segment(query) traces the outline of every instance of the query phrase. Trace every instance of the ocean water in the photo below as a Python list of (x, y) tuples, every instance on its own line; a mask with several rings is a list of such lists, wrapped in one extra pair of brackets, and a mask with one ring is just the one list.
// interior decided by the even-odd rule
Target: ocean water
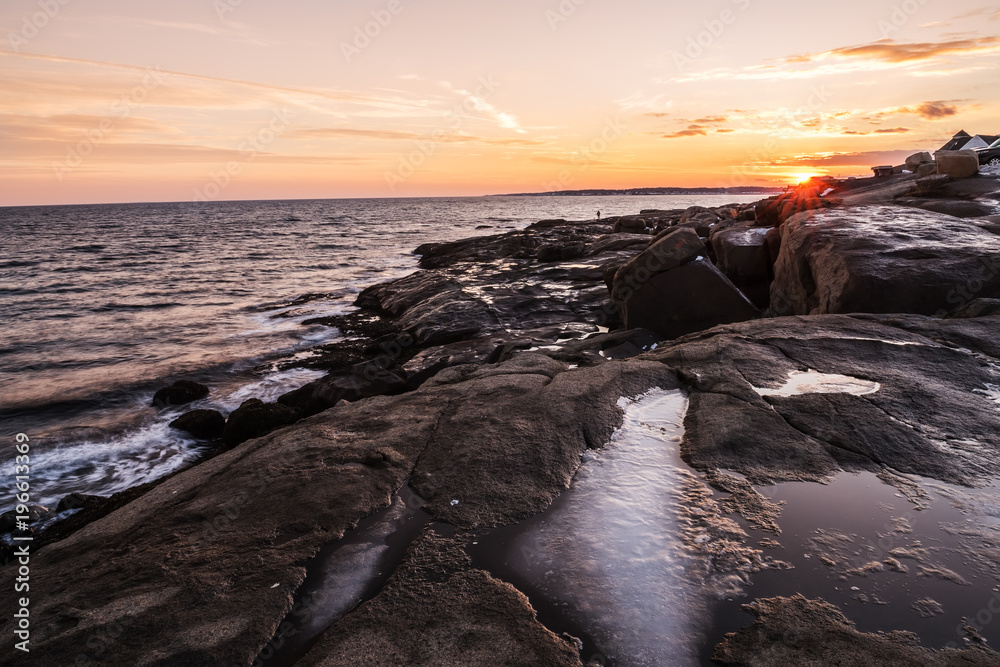
[[(31, 437), (32, 501), (51, 506), (72, 491), (106, 495), (155, 479), (190, 464), (200, 454), (199, 444), (166, 426), (174, 417), (191, 408), (212, 407), (228, 413), (248, 397), (270, 400), (321, 375), (302, 368), (281, 371), (278, 366), (338, 337), (337, 329), (302, 324), (310, 318), (350, 312), (355, 295), (367, 286), (416, 271), (418, 258), (411, 251), (422, 243), (507, 232), (546, 218), (591, 219), (599, 208), (605, 216), (637, 213), (641, 210), (756, 201), (756, 196), (624, 197), (493, 197), (483, 198), (184, 203), (0, 208), (0, 465), (12, 463), (16, 433)], [(210, 385), (211, 397), (180, 409), (157, 411), (148, 406), (155, 389), (183, 377)], [(0, 512), (13, 506), (12, 477), (0, 476)]]

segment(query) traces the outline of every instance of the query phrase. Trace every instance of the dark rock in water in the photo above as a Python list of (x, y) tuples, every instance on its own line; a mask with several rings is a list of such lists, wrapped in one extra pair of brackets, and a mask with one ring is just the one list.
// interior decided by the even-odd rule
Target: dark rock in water
[(333, 625), (311, 651), (295, 665), (302, 667), (323, 667), (333, 665), (410, 665), (423, 664), (476, 666), (497, 665), (533, 665), (549, 667), (580, 667), (579, 650), (541, 625), (528, 599), (512, 586), (470, 567), (461, 539), (442, 537), (427, 530), (410, 548), (400, 566), (377, 597)]
[(351, 402), (374, 396), (399, 394), (407, 389), (407, 381), (397, 374), (380, 368), (373, 364), (363, 364), (348, 372), (331, 373), (327, 376), (279, 397), (277, 403), (294, 409), (302, 416), (311, 416), (336, 406), (343, 400)]
[(262, 437), (282, 427), (295, 423), (300, 417), (298, 411), (288, 406), (276, 403), (265, 403), (258, 399), (249, 399), (230, 415), (226, 423), (223, 435), (223, 440), (227, 447), (234, 447), (249, 440)]
[(209, 395), (209, 388), (201, 384), (187, 380), (180, 380), (169, 386), (162, 388), (155, 393), (152, 403), (153, 407), (164, 407), (178, 405), (183, 405), (204, 398)]
[(782, 246), (771, 291), (771, 308), (780, 314), (869, 313), (913, 313), (942, 315), (974, 298), (1000, 298), (1000, 238), (965, 220), (931, 212), (899, 207), (862, 207), (805, 213), (787, 221), (782, 228)]
[(712, 658), (722, 664), (749, 667), (784, 667), (788, 665), (830, 665), (914, 667), (957, 667), (961, 665), (992, 667), (1000, 666), (1000, 656), (984, 647), (973, 644), (961, 650), (951, 649), (932, 650), (921, 646), (914, 633), (901, 631), (873, 634), (859, 632), (838, 607), (821, 600), (809, 600), (800, 595), (787, 598), (759, 599), (742, 607), (756, 618), (753, 624), (730, 635), (716, 648)]
[(27, 514), (18, 514), (15, 510), (11, 510), (0, 515), (0, 533), (7, 533), (14, 532), (17, 526), (18, 516), (27, 516), (27, 522), (31, 528), (29, 532), (35, 527), (32, 525), (47, 517), (50, 513), (50, 509), (41, 505), (35, 504), (29, 504), (27, 507)]
[(220, 412), (208, 409), (191, 411), (182, 415), (170, 423), (171, 427), (188, 433), (199, 439), (213, 439), (221, 437), (224, 429), (226, 420)]
[(79, 493), (72, 493), (62, 498), (58, 504), (56, 510), (58, 512), (85, 508), (98, 505), (106, 501), (106, 497)]

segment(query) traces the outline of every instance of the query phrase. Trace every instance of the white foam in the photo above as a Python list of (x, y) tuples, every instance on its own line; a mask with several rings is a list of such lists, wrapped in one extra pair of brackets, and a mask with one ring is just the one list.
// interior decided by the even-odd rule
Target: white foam
[(974, 390), (975, 393), (985, 396), (1000, 406), (1000, 386), (991, 384), (986, 384), (984, 390), (978, 389)]
[(820, 373), (815, 371), (792, 371), (784, 386), (776, 389), (771, 389), (754, 387), (755, 391), (762, 396), (780, 396), (787, 397), (808, 394), (822, 394), (845, 393), (860, 396), (871, 395), (881, 390), (881, 384), (874, 382), (842, 375)]
[(197, 441), (170, 427), (165, 418), (104, 441), (87, 440), (51, 447), (38, 447), (32, 451), (32, 471), (41, 493), (36, 496), (41, 504), (51, 508), (64, 496), (75, 491), (97, 495), (107, 496), (157, 479), (188, 466), (200, 456), (201, 448)]
[(327, 374), (323, 371), (301, 368), (294, 368), (270, 374), (255, 382), (242, 386), (211, 403), (222, 410), (231, 412), (237, 408), (245, 401), (251, 398), (257, 398), (265, 402), (273, 402), (282, 395), (320, 378)]

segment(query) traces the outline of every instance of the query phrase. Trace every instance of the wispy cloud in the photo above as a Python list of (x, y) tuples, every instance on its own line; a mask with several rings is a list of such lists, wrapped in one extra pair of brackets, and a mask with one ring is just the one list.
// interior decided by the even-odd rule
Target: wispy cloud
[(454, 87), (449, 81), (442, 81), (441, 85), (467, 101), (471, 102), (475, 111), (483, 114), (494, 121), (502, 128), (513, 130), (519, 133), (526, 133), (515, 116), (507, 112), (502, 111), (482, 97), (474, 93), (464, 89)]
[(974, 37), (936, 42), (899, 43), (890, 39), (818, 52), (789, 56), (777, 62), (753, 65), (738, 69), (720, 68), (683, 74), (668, 81), (674, 83), (735, 79), (746, 80), (795, 80), (856, 73), (901, 70), (912, 76), (928, 76), (969, 72), (978, 68), (949, 66), (948, 58), (981, 56), (1000, 52), (1000, 36)]
[(267, 37), (259, 30), (243, 23), (232, 21), (225, 21), (217, 24), (165, 21), (147, 18), (116, 16), (102, 16), (98, 17), (79, 17), (75, 20), (97, 22), (103, 25), (111, 23), (125, 26), (142, 27), (199, 33), (230, 41), (268, 47), (278, 46), (280, 42)]
[(942, 42), (898, 43), (890, 38), (867, 44), (840, 48), (818, 53), (793, 56), (785, 59), (785, 63), (804, 63), (819, 62), (831, 58), (863, 59), (893, 63), (905, 63), (935, 59), (941, 56), (990, 53), (1000, 50), (1000, 37), (991, 36), (974, 39), (965, 39)]
[(516, 146), (536, 146), (546, 143), (539, 140), (506, 137), (494, 138), (476, 136), (463, 133), (453, 133), (438, 137), (415, 131), (402, 131), (349, 128), (306, 128), (286, 132), (284, 136), (293, 139), (343, 139), (354, 138), (396, 141), (439, 141), (445, 143), (477, 143), (489, 145)]

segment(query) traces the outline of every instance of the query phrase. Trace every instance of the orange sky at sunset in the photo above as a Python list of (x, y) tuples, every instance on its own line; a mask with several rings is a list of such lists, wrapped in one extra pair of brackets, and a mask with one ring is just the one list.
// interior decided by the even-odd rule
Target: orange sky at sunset
[(139, 3), (122, 0), (8, 0), (0, 10), (0, 205), (148, 201), (471, 195), (563, 189), (787, 184), (801, 174), (864, 175), (873, 164), (899, 163), (911, 151), (937, 149), (956, 132), (1000, 134), (1000, 8), (980, 1), (877, 0), (807, 3), (778, 0), (720, 0), (692, 3), (645, 0), (511, 0), (495, 3), (448, 0), (383, 0), (333, 3), (314, 0), (179, 0), (169, 3)]

